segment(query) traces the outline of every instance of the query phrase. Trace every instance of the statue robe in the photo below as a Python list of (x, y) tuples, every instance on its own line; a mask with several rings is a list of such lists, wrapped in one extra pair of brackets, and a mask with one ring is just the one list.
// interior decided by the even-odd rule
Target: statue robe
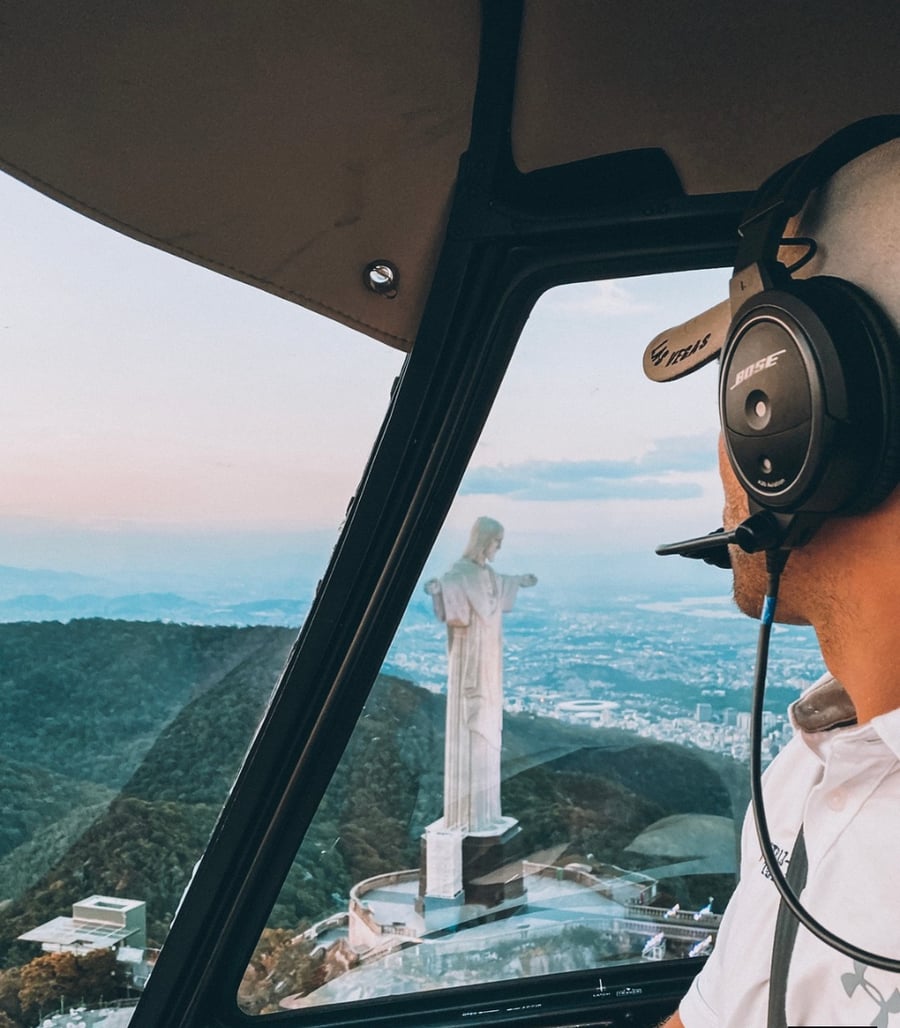
[(463, 558), (440, 581), (440, 593), (434, 597), (436, 613), (446, 622), (448, 633), (448, 684), (444, 792), (444, 823), (446, 828), (458, 828), (470, 832), (488, 831), (501, 821), (500, 766), (503, 708), (502, 653), (502, 615), (513, 608), (521, 577), (496, 574), (491, 567)]

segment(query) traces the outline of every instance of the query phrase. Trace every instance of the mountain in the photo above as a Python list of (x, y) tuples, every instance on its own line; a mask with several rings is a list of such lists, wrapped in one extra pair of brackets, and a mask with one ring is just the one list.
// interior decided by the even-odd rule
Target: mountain
[[(150, 943), (161, 942), (294, 639), (290, 629), (220, 628), (91, 620), (66, 624), (0, 625), (0, 750), (7, 754), (16, 781), (3, 797), (9, 809), (0, 870), (0, 895), (10, 899), (0, 910), (0, 959), (14, 964), (30, 958), (31, 950), (13, 940), (20, 932), (68, 911), (72, 903), (94, 892), (147, 900)], [(611, 730), (597, 730), (530, 714), (506, 715), (503, 809), (520, 820), (526, 847), (533, 852), (560, 843), (574, 858), (623, 863), (629, 843), (656, 821), (685, 812), (733, 818), (743, 809), (743, 771), (724, 758)], [(440, 814), (445, 698), (399, 677), (383, 675), (379, 679), (281, 892), (269, 925), (294, 929), (343, 908), (351, 884), (377, 873), (418, 865), (421, 831)], [(709, 882), (693, 883), (705, 902)]]
[[(257, 651), (275, 649), (284, 659), (294, 636), (290, 630), (261, 627), (226, 628), (88, 619), (65, 623), (51, 622), (0, 625), (0, 753), (11, 760), (115, 788), (125, 783), (146, 755), (162, 729), (193, 697), (217, 685)], [(275, 683), (279, 668), (266, 684), (269, 691)]]
[(256, 601), (231, 602), (213, 597), (193, 599), (174, 593), (148, 593), (104, 595), (93, 593), (80, 593), (59, 597), (47, 594), (18, 593), (8, 598), (0, 598), (0, 623), (55, 621), (95, 618), (140, 621), (157, 621), (180, 624), (225, 625), (245, 625), (300, 626), (309, 608), (309, 601), (289, 598), (269, 598)]
[(8, 600), (16, 596), (42, 593), (57, 597), (66, 597), (91, 592), (101, 595), (110, 595), (116, 590), (114, 585), (101, 577), (85, 575), (72, 572), (63, 572), (47, 569), (30, 569), (0, 565), (0, 600)]
[(266, 625), (299, 627), (309, 610), (316, 581), (321, 572), (320, 561), (295, 559), (290, 566), (272, 570), (263, 581), (250, 585), (239, 576), (233, 581), (217, 581), (215, 576), (192, 578), (188, 574), (162, 591), (155, 588), (157, 577), (139, 576), (129, 581), (46, 569), (29, 569), (0, 565), (0, 623), (54, 621), (95, 618), (211, 625)]
[(152, 936), (161, 941), (295, 638), (291, 630), (267, 628), (212, 628), (93, 620), (33, 625), (0, 625), (0, 704), (6, 714), (0, 724), (0, 751), (16, 754), (16, 780), (1, 795), (8, 805), (5, 860), (0, 861), (0, 897), (9, 897), (0, 914), (0, 951), (15, 964), (32, 951), (13, 941), (23, 930), (68, 911), (72, 903), (95, 892), (148, 899)]

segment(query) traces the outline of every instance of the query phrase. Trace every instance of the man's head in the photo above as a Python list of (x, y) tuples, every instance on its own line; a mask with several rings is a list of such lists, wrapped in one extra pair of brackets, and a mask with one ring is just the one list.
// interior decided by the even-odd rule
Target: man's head
[[(900, 139), (893, 139), (849, 161), (809, 195), (802, 208), (781, 233), (786, 238), (807, 238), (816, 241), (813, 253), (806, 243), (780, 247), (777, 260), (788, 268), (804, 257), (810, 258), (794, 273), (794, 280), (828, 276), (840, 278), (863, 290), (884, 313), (890, 344), (898, 350), (890, 357), (900, 368), (900, 339), (895, 339), (900, 321)], [(818, 622), (822, 607), (833, 602), (839, 589), (837, 579), (846, 572), (852, 537), (858, 535), (869, 515), (828, 517), (808, 542), (793, 553), (785, 573), (779, 605), (779, 620)], [(668, 333), (660, 333), (647, 348), (644, 365), (650, 377), (659, 380), (679, 377), (719, 353), (735, 311), (727, 303)], [(763, 554), (745, 554), (732, 547), (736, 598), (742, 610), (758, 616), (765, 583)], [(720, 465), (725, 493), (725, 529), (732, 529), (748, 516), (747, 494), (736, 477), (728, 454), (720, 451)], [(757, 413), (768, 414), (766, 388), (761, 389), (762, 401), (754, 391), (746, 390), (750, 421)], [(900, 379), (891, 385), (899, 402), (889, 415), (893, 434), (900, 439)], [(866, 388), (858, 402), (864, 413), (880, 399)], [(891, 493), (898, 476), (889, 470), (882, 493)], [(900, 464), (900, 453), (888, 454), (888, 466)], [(829, 461), (834, 453), (825, 446), (822, 458)], [(859, 461), (851, 461), (848, 471), (852, 474)], [(878, 508), (899, 506), (891, 502)], [(723, 384), (723, 396), (731, 383)]]

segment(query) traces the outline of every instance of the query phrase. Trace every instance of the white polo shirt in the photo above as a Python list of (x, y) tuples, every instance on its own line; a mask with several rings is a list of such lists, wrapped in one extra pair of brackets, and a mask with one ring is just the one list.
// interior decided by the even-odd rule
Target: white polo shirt
[[(900, 960), (900, 708), (864, 724), (813, 731), (805, 730), (804, 709), (815, 708), (816, 690), (835, 689), (835, 681), (826, 675), (790, 711), (797, 733), (764, 774), (765, 809), (772, 841), (785, 874), (802, 819), (808, 857), (807, 885), (800, 896), (804, 905), (824, 927), (865, 950)], [(679, 1007), (686, 1028), (763, 1028), (767, 1023), (769, 974), (779, 895), (763, 861), (749, 810), (743, 825), (740, 881), (726, 909), (714, 951)], [(860, 965), (821, 942), (800, 925), (788, 973), (786, 1008), (789, 1026), (870, 1026), (900, 1028), (900, 976)]]

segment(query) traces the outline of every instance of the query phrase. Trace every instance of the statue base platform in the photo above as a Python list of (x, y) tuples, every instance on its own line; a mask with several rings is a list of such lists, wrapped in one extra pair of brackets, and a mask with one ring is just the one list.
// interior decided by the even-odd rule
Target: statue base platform
[(510, 817), (503, 817), (494, 824), (478, 832), (468, 832), (463, 829), (446, 829), (441, 819), (426, 827), (421, 846), (421, 865), (417, 908), (424, 909), (427, 899), (452, 899), (457, 897), (465, 903), (493, 907), (525, 894), (521, 862), (523, 851), (519, 821)]
[(462, 873), (465, 901), (491, 907), (525, 894), (521, 862), (523, 854), (521, 827), (515, 818), (504, 817), (494, 826), (486, 830), (465, 835), (462, 844)]
[(446, 829), (442, 819), (426, 827), (421, 843), (419, 894), (420, 898), (426, 896), (438, 899), (452, 900), (461, 895), (463, 888), (462, 843), (464, 832), (460, 829)]

